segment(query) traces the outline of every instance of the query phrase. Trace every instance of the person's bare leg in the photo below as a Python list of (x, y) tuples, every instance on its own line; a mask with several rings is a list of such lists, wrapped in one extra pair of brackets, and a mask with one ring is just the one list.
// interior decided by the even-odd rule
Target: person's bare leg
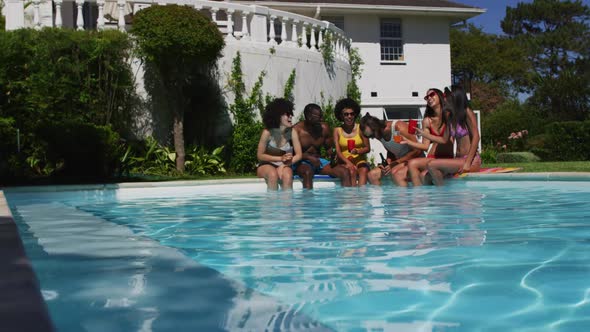
[(284, 190), (288, 190), (292, 189), (293, 179), (293, 172), (291, 167), (290, 166), (282, 165), (284, 166), (280, 166), (278, 170), (279, 178), (281, 181), (281, 188)]
[(326, 165), (319, 174), (323, 174), (333, 176), (339, 178), (341, 181), (341, 185), (344, 187), (348, 187), (352, 186), (350, 175), (350, 173), (346, 168), (341, 165), (338, 165), (333, 168), (329, 165)]
[(300, 163), (297, 168), (296, 170), (297, 174), (301, 177), (302, 181), (303, 188), (309, 189), (313, 189), (313, 182), (314, 172), (312, 168), (309, 164), (304, 163)]
[(420, 174), (422, 170), (426, 169), (426, 168), (428, 164), (432, 159), (426, 158), (415, 158), (417, 159), (413, 159), (408, 162), (408, 167), (413, 185), (414, 186), (420, 186), (423, 184), (422, 181)]
[(433, 182), (436, 186), (440, 186), (444, 184), (444, 176), (447, 174), (453, 174), (457, 173), (464, 163), (464, 159), (460, 158), (456, 158), (454, 159), (442, 159), (434, 160), (428, 165), (428, 169), (431, 176)]
[(392, 171), (392, 179), (394, 183), (398, 186), (403, 187), (407, 187), (408, 185), (407, 177), (408, 171), (408, 167), (404, 165), (399, 165), (401, 166), (395, 167)]
[(375, 185), (379, 185), (379, 187), (382, 183), (381, 182), (382, 172), (381, 168), (375, 167), (377, 168), (372, 169), (368, 174), (368, 180), (370, 184)]
[(367, 184), (367, 180), (369, 171), (369, 168), (365, 167), (359, 167), (358, 170), (358, 175), (359, 179), (358, 182), (359, 186), (363, 186)]
[(276, 167), (272, 165), (262, 165), (257, 168), (257, 176), (261, 178), (264, 178), (266, 182), (268, 190), (272, 190), (274, 191), (278, 190), (278, 180), (279, 180)]

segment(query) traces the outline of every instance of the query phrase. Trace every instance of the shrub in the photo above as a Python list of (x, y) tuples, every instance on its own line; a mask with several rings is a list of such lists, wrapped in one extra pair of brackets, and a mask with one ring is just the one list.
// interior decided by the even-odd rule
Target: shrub
[(549, 151), (547, 156), (548, 160), (561, 161), (569, 161), (590, 160), (590, 120), (582, 122), (580, 121), (556, 122), (552, 123), (546, 126), (544, 139), (543, 148)]
[(494, 163), (498, 162), (497, 161), (497, 156), (498, 152), (497, 151), (494, 147), (490, 146), (487, 146), (482, 149), (481, 155), (480, 153), (481, 159), (483, 164)]
[(176, 154), (176, 167), (179, 172), (183, 172), (185, 164), (184, 120), (185, 112), (189, 109), (190, 103), (191, 89), (196, 81), (207, 79), (214, 68), (224, 46), (224, 40), (217, 26), (193, 7), (176, 5), (155, 5), (140, 11), (135, 16), (131, 32), (137, 39), (140, 57), (149, 62), (155, 67), (162, 82), (162, 91), (168, 104), (168, 108), (173, 118), (174, 143)]
[(498, 153), (496, 157), (496, 162), (501, 163), (507, 163), (536, 162), (540, 161), (540, 158), (534, 154), (530, 152), (507, 152), (505, 153)]
[[(30, 165), (43, 170), (49, 164), (57, 175), (83, 177), (102, 178), (112, 176), (118, 165), (120, 136), (108, 126), (98, 126), (77, 121), (66, 121), (62, 122), (51, 122), (39, 126), (36, 134), (37, 142), (41, 148), (38, 154), (29, 157)], [(53, 173), (48, 170), (43, 173)]]
[(518, 146), (518, 142), (523, 144), (524, 140), (515, 140), (509, 139), (512, 133), (520, 131), (526, 130), (528, 135), (536, 135), (542, 133), (543, 124), (543, 120), (534, 115), (518, 103), (513, 101), (509, 101), (501, 105), (498, 110), (490, 114), (485, 115), (482, 120), (482, 143), (495, 146), (498, 144), (512, 146), (518, 149), (525, 149), (524, 144)]

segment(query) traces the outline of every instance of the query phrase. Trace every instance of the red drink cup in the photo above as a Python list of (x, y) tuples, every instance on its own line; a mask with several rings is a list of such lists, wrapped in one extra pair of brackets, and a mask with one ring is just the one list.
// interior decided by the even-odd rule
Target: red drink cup
[(355, 140), (353, 139), (348, 139), (347, 142), (348, 151), (350, 152), (354, 149), (356, 144), (355, 145)]
[(416, 134), (417, 120), (410, 119), (409, 121), (408, 128), (408, 133), (413, 135)]

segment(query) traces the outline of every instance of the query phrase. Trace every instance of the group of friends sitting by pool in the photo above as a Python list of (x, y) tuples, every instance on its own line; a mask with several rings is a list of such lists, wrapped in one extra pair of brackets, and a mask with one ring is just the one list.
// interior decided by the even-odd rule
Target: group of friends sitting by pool
[[(301, 177), (304, 188), (312, 189), (314, 175), (320, 174), (338, 178), (344, 187), (363, 186), (367, 184), (380, 185), (384, 179), (390, 178), (395, 185), (405, 187), (410, 183), (414, 186), (432, 184), (441, 186), (447, 177), (462, 173), (479, 171), (482, 162), (477, 150), (480, 137), (475, 115), (469, 106), (467, 95), (461, 86), (453, 86), (442, 91), (433, 87), (428, 90), (424, 99), (427, 104), (421, 126), (417, 126), (417, 121), (382, 120), (367, 113), (359, 119), (361, 108), (357, 102), (349, 98), (338, 101), (334, 109), (335, 117), (342, 124), (332, 130), (323, 120), (321, 107), (315, 104), (308, 104), (304, 109), (304, 120), (293, 125), (293, 103), (279, 97), (268, 104), (263, 115), (264, 127), (257, 148), (258, 167), (257, 176), (265, 179), (269, 190), (288, 189), (292, 188), (294, 173)], [(381, 162), (373, 168), (367, 156), (371, 149), (371, 138), (378, 140), (387, 151), (387, 157), (381, 156)], [(328, 154), (322, 157), (322, 149)]]

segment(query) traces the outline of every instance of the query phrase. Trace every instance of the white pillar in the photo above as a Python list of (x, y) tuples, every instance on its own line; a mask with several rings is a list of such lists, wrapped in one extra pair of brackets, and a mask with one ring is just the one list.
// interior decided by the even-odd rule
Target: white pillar
[(97, 0), (98, 12), (97, 25), (97, 29), (100, 30), (104, 29), (105, 26), (104, 11), (105, 0)]
[(298, 27), (299, 21), (297, 20), (292, 20), (291, 23), (292, 28), (291, 39), (292, 43), (291, 44), (292, 47), (297, 48), (298, 46), (298, 39), (299, 39), (297, 27)]
[(235, 40), (234, 35), (233, 36), (234, 29), (233, 24), (234, 26), (233, 19), (234, 9), (228, 9), (226, 13), (227, 13), (227, 32), (226, 39), (229, 40)]
[(276, 16), (272, 15), (270, 17), (270, 28), (269, 35), (269, 39), (268, 43), (271, 45), (277, 45), (277, 43), (275, 39), (276, 35), (275, 32), (274, 21), (276, 20)]
[(307, 43), (308, 43), (307, 34), (307, 29), (308, 23), (304, 22), (303, 21), (302, 28), (302, 43), (301, 48), (308, 48)]
[(118, 11), (118, 29), (121, 31), (125, 31), (125, 25), (126, 27), (125, 20), (125, 10), (126, 0), (119, 0), (117, 1)]
[(312, 50), (316, 50), (317, 45), (316, 41), (315, 32), (315, 25), (312, 24), (310, 29), (311, 33), (311, 42), (310, 40), (311, 48)]
[(34, 14), (33, 21), (34, 28), (38, 30), (41, 29), (40, 12), (40, 0), (33, 0), (33, 10)]
[(56, 8), (55, 13), (56, 11), (55, 22), (55, 26), (59, 28), (61, 28), (63, 24), (62, 19), (62, 12), (61, 14), (62, 8), (62, 4), (63, 0), (54, 0), (55, 6)]
[(24, 28), (25, 24), (24, 15), (24, 0), (5, 0), (4, 11), (6, 21), (5, 22), (5, 30), (14, 30)]
[(76, 0), (77, 11), (77, 15), (76, 22), (77, 30), (82, 30), (84, 29), (83, 12), (83, 8), (84, 0)]
[(252, 17), (250, 23), (250, 30), (251, 40), (255, 42), (260, 42), (267, 43), (268, 39), (267, 22), (268, 9), (255, 6), (250, 6), (252, 9)]
[(250, 36), (248, 24), (248, 19), (247, 21), (248, 16), (248, 12), (243, 11), (242, 13), (241, 11), (242, 19), (242, 35), (241, 39), (244, 40), (248, 41), (250, 40)]

